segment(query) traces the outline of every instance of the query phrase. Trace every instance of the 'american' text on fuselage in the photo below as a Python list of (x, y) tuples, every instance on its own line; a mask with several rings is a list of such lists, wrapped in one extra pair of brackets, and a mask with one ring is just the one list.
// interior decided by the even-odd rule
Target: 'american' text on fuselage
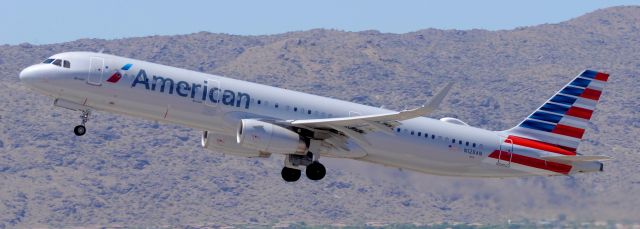
[[(231, 90), (223, 90), (215, 86), (209, 88), (208, 81), (205, 80), (203, 84), (191, 83), (184, 81), (179, 81), (175, 82), (173, 78), (153, 75), (150, 83), (145, 70), (141, 69), (132, 82), (131, 87), (134, 87), (139, 84), (143, 84), (146, 90), (156, 91), (157, 90), (162, 93), (174, 94), (174, 90), (176, 95), (183, 97), (189, 97), (192, 99), (199, 99), (203, 101), (208, 100), (213, 103), (218, 103), (220, 102), (225, 105), (240, 107), (244, 99), (244, 108), (249, 109), (251, 99), (249, 93), (237, 92), (237, 93)], [(222, 94), (222, 98), (220, 100), (220, 94)]]

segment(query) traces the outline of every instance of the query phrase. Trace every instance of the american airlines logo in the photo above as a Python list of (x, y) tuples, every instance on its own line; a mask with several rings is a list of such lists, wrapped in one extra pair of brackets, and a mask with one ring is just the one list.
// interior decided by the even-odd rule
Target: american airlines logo
[[(223, 90), (215, 86), (208, 85), (208, 81), (204, 80), (203, 83), (191, 83), (184, 81), (176, 81), (169, 77), (159, 76), (153, 75), (150, 79), (147, 75), (145, 70), (140, 69), (135, 78), (131, 83), (131, 87), (142, 87), (147, 90), (172, 95), (191, 98), (195, 102), (201, 102), (221, 103), (225, 105), (239, 107), (243, 104), (245, 109), (249, 109), (251, 99), (250, 94), (241, 92), (235, 92), (232, 90)], [(123, 76), (118, 72), (116, 72), (106, 81), (114, 83), (119, 81)], [(131, 66), (129, 65), (125, 65), (128, 70)]]
[[(118, 70), (105, 81), (112, 83), (117, 83), (122, 77), (122, 75), (119, 70)], [(126, 71), (130, 69), (132, 65), (132, 64), (128, 63), (130, 64), (126, 64), (120, 69)]]

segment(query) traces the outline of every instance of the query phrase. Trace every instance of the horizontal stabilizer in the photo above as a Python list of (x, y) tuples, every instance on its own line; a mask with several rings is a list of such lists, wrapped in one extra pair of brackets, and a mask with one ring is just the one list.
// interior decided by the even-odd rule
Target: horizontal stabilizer
[(542, 159), (549, 161), (563, 163), (587, 162), (589, 162), (600, 161), (598, 162), (613, 160), (614, 158), (609, 156), (601, 155), (579, 155), (577, 156), (543, 156)]

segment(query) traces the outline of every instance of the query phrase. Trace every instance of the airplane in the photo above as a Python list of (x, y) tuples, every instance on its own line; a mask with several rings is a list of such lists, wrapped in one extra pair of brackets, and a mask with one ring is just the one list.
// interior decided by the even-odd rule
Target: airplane
[(103, 53), (85, 52), (66, 52), (51, 56), (42, 62), (26, 68), (19, 73), (20, 80), (29, 87), (53, 98), (53, 105), (81, 112), (81, 124), (73, 128), (76, 136), (84, 135), (92, 110), (100, 110), (182, 125), (202, 131), (201, 146), (207, 150), (245, 157), (266, 158), (276, 153), (284, 156), (284, 164), (280, 174), (285, 182), (294, 182), (300, 179), (303, 168), (308, 179), (316, 181), (325, 178), (327, 168), (318, 160), (322, 157), (346, 158), (437, 175), (471, 177), (492, 177), (551, 176), (603, 171), (603, 162), (614, 158), (603, 155), (582, 155), (577, 150), (610, 74), (589, 70), (583, 71), (517, 125), (507, 130), (495, 131), (473, 127), (458, 119), (449, 117), (434, 119), (423, 117), (436, 110), (453, 86), (448, 83), (423, 106), (411, 110), (395, 111), (214, 75), (157, 64)]

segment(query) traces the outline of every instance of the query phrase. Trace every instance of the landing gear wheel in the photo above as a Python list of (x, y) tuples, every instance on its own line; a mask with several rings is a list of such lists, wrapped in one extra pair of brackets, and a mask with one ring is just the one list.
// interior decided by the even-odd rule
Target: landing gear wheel
[(301, 176), (301, 170), (285, 167), (284, 166), (281, 172), (282, 178), (287, 182), (294, 182), (298, 180)]
[(76, 136), (81, 136), (85, 134), (86, 133), (86, 129), (84, 125), (79, 125), (74, 128), (74, 132)]
[(314, 180), (315, 181), (320, 180), (324, 178), (326, 174), (326, 170), (324, 166), (319, 162), (318, 161), (314, 161), (306, 167), (306, 172), (305, 170), (306, 175), (310, 180)]
[(81, 136), (85, 134), (86, 132), (85, 124), (88, 122), (91, 111), (89, 110), (83, 110), (82, 113), (81, 117), (80, 115), (81, 120), (81, 124), (77, 126), (74, 128), (74, 132), (76, 136)]

